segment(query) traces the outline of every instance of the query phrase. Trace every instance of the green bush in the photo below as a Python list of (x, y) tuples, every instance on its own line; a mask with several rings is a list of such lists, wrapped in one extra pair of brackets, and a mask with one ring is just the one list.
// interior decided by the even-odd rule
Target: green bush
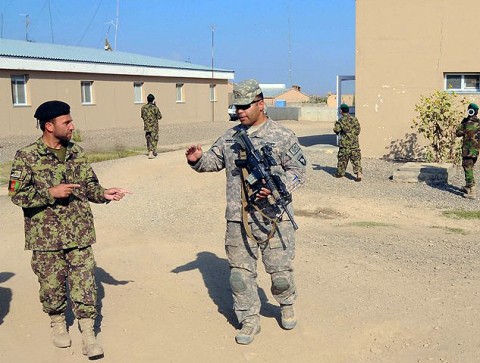
[(469, 102), (464, 98), (459, 99), (457, 94), (443, 91), (438, 91), (429, 95), (420, 97), (420, 102), (414, 106), (417, 115), (413, 120), (412, 128), (416, 129), (418, 133), (424, 136), (428, 143), (424, 150), (426, 162), (451, 162), (458, 165), (461, 161), (461, 140), (455, 136), (456, 129), (464, 116), (465, 104)]

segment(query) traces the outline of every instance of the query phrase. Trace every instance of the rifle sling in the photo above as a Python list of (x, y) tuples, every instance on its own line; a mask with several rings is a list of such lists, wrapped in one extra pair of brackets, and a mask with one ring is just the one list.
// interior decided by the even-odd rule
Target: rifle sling
[[(248, 172), (246, 168), (241, 168), (242, 172), (241, 176), (242, 182), (242, 188), (241, 192), (242, 200), (242, 219), (243, 225), (248, 237), (257, 242), (258, 243), (263, 243), (267, 242), (274, 236), (279, 220), (279, 218), (273, 219), (268, 216), (259, 208), (254, 204), (252, 204), (253, 208), (259, 212), (263, 217), (267, 219), (271, 222), (272, 228), (269, 233), (267, 237), (263, 242), (259, 240), (253, 235), (250, 224), (248, 222), (248, 211), (247, 213), (250, 198), (253, 194), (252, 188), (249, 185), (247, 181), (248, 176)], [(245, 151), (240, 151), (240, 159), (246, 159), (246, 155)]]

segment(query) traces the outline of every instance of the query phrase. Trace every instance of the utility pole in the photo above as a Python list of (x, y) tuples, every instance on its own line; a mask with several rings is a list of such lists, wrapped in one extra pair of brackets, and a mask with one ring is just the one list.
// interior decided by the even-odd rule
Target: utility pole
[(31, 41), (29, 40), (28, 31), (29, 25), (30, 23), (29, 14), (19, 14), (20, 16), (24, 16), (25, 18), (25, 40), (27, 41)]
[(114, 47), (114, 50), (116, 50), (117, 46), (117, 33), (118, 29), (119, 15), (119, 0), (117, 0), (116, 14), (115, 27)]
[(212, 101), (211, 99), (212, 111), (212, 122), (216, 121), (215, 120), (215, 94), (214, 73), (214, 43), (215, 27), (216, 26), (212, 25), (211, 32), (211, 72), (212, 82), (210, 91), (211, 93)]
[(291, 87), (293, 83), (292, 82), (292, 71), (291, 52), (291, 32), (290, 21), (290, 17), (288, 17), (288, 51), (289, 69), (289, 87)]
[(50, 24), (51, 36), (52, 44), (56, 43), (54, 41), (53, 30), (53, 26), (51, 10), (51, 2), (52, 1), (48, 0), (48, 6), (49, 12)]

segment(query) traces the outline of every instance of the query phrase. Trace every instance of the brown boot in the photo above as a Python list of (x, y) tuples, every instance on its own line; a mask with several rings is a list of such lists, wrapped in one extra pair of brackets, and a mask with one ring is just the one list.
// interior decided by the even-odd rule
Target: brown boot
[(98, 358), (103, 357), (104, 353), (102, 348), (96, 339), (93, 327), (94, 327), (94, 319), (88, 318), (83, 318), (78, 321), (81, 333), (82, 333), (82, 353), (89, 358)]
[(281, 308), (281, 322), (284, 329), (289, 330), (293, 329), (296, 326), (297, 322), (293, 305), (282, 305)]
[(253, 342), (254, 338), (254, 336), (258, 334), (259, 333), (261, 329), (259, 324), (250, 323), (248, 322), (243, 322), (241, 330), (238, 331), (235, 337), (235, 339), (237, 343), (243, 345), (247, 345)]
[(71, 341), (67, 328), (66, 324), (65, 315), (63, 314), (58, 314), (54, 315), (50, 315), (51, 321), (51, 326), (52, 330), (51, 335), (52, 341), (55, 346), (59, 348), (63, 348), (70, 347)]
[(464, 193), (464, 197), (470, 199), (476, 199), (476, 187), (474, 184), (473, 186), (465, 187), (466, 191), (466, 193)]
[(360, 182), (362, 180), (362, 176), (363, 176), (361, 172), (357, 172), (359, 173), (356, 173), (356, 177), (355, 181), (358, 182)]

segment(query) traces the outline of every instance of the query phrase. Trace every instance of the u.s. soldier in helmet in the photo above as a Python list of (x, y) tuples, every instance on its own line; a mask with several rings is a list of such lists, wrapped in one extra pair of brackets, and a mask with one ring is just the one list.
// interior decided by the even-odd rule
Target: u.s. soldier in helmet
[[(306, 160), (296, 137), (292, 131), (267, 117), (264, 112), (265, 104), (262, 92), (257, 81), (252, 79), (234, 85), (233, 99), (240, 124), (229, 130), (215, 142), (208, 151), (203, 152), (201, 145), (191, 145), (186, 152), (186, 159), (193, 169), (199, 172), (211, 172), (226, 169), (226, 179), (227, 205), (225, 214), (227, 221), (225, 247), (230, 266), (230, 283), (234, 301), (234, 308), (238, 321), (242, 326), (234, 338), (238, 344), (250, 344), (260, 331), (260, 302), (257, 284), (257, 259), (261, 258), (267, 272), (271, 278), (271, 290), (274, 297), (281, 307), (281, 321), (284, 329), (293, 329), (297, 322), (293, 306), (297, 294), (293, 276), (293, 261), (295, 253), (295, 236), (291, 221), (285, 217), (273, 215), (271, 206), (267, 201), (272, 191), (262, 187), (258, 192), (251, 189), (246, 176), (246, 167), (235, 162), (242, 158), (241, 146), (235, 135), (239, 132), (246, 132), (254, 147), (260, 150), (267, 145), (271, 147), (276, 164), (271, 170), (282, 180), (289, 194), (302, 185), (306, 179)], [(286, 207), (293, 213), (291, 200)]]

